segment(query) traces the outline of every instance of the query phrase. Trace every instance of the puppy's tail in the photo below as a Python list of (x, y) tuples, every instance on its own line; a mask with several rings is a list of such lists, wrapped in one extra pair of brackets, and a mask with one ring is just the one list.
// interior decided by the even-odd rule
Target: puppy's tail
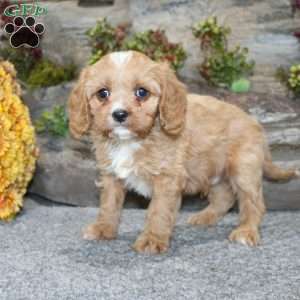
[(300, 178), (300, 170), (294, 169), (293, 168), (289, 169), (283, 169), (275, 165), (272, 161), (272, 159), (270, 151), (266, 145), (265, 156), (265, 160), (263, 166), (263, 172), (264, 178), (270, 181), (285, 182), (295, 178)]

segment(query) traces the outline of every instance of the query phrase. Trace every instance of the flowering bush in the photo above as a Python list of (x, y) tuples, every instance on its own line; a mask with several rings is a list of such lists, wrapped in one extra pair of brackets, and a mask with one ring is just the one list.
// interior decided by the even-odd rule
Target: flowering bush
[(19, 98), (20, 94), (20, 89), (15, 80), (15, 72), (14, 68), (10, 63), (1, 61), (0, 64), (0, 220), (6, 220), (11, 219), (19, 211), (22, 206), (23, 197), (26, 191), (27, 186), (33, 175), (37, 154), (37, 150), (34, 129), (31, 123), (28, 110)]
[(92, 49), (92, 55), (89, 61), (90, 64), (93, 64), (106, 54), (114, 51), (127, 50), (133, 50), (141, 52), (147, 55), (152, 59), (156, 61), (167, 61), (176, 70), (182, 67), (186, 58), (186, 54), (182, 46), (179, 44), (169, 42), (167, 37), (164, 31), (159, 29), (157, 30), (148, 30), (144, 32), (136, 33), (129, 37), (128, 26), (120, 25), (114, 28), (106, 19), (102, 19), (97, 22), (96, 26), (87, 31), (87, 34), (90, 38)]
[(195, 37), (200, 39), (201, 48), (204, 53), (204, 60), (200, 66), (200, 74), (210, 83), (217, 86), (226, 87), (235, 91), (235, 87), (239, 86), (239, 91), (241, 91), (240, 87), (245, 87), (245, 92), (250, 86), (249, 82), (245, 84), (247, 80), (243, 80), (243, 85), (239, 84), (237, 85), (236, 82), (241, 82), (241, 79), (252, 74), (255, 65), (254, 61), (248, 61), (247, 57), (248, 49), (237, 46), (232, 50), (228, 50), (228, 43), (227, 38), (231, 31), (229, 27), (223, 27), (218, 25), (216, 17), (210, 17), (203, 22), (195, 24), (193, 28), (193, 33)]

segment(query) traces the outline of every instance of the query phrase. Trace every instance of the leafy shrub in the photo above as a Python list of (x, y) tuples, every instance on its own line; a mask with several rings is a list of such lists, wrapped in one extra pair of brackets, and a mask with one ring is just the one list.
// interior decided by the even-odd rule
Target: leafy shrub
[(68, 120), (65, 109), (65, 106), (61, 105), (57, 105), (56, 107), (55, 105), (52, 111), (47, 111), (43, 112), (39, 119), (35, 122), (35, 126), (36, 130), (38, 133), (42, 133), (47, 132), (54, 136), (58, 136), (65, 137), (68, 131)]
[(164, 31), (162, 30), (148, 30), (144, 32), (136, 33), (129, 37), (128, 26), (121, 25), (114, 27), (105, 19), (100, 19), (95, 26), (87, 31), (87, 35), (89, 36), (92, 49), (92, 55), (89, 61), (90, 65), (96, 62), (103, 56), (110, 52), (124, 50), (133, 50), (141, 52), (147, 55), (155, 61), (168, 61), (174, 69), (177, 70), (182, 67), (186, 58), (186, 54), (183, 48), (180, 44), (170, 43)]
[(177, 43), (173, 43), (169, 42), (167, 36), (163, 30), (157, 29), (159, 30), (148, 30), (144, 32), (134, 34), (132, 37), (125, 42), (124, 48), (128, 50), (133, 50), (141, 52), (145, 54), (155, 61), (165, 61), (169, 62), (172, 67), (176, 70), (182, 67), (187, 56), (186, 53), (181, 44)]
[[(195, 24), (192, 30), (195, 37), (200, 39), (201, 48), (204, 52), (204, 60), (200, 66), (200, 74), (210, 83), (216, 86), (232, 88), (236, 81), (243, 79), (245, 84), (246, 77), (252, 74), (255, 65), (254, 61), (248, 61), (247, 57), (248, 49), (237, 46), (232, 50), (228, 50), (228, 36), (231, 32), (230, 28), (219, 26), (216, 17), (210, 17), (203, 22)], [(250, 87), (249, 81), (246, 86)]]
[(118, 51), (122, 49), (123, 42), (127, 34), (128, 26), (124, 25), (120, 25), (116, 27), (114, 27), (108, 22), (106, 18), (98, 20), (94, 27), (88, 30), (87, 33), (90, 39), (90, 43), (92, 47), (92, 55), (89, 61), (90, 64), (93, 64), (99, 60), (103, 56), (108, 53), (115, 51)]
[(217, 52), (210, 56), (206, 58), (204, 63), (200, 67), (200, 74), (207, 80), (214, 85), (224, 87), (230, 88), (234, 82), (242, 78), (247, 75), (251, 74), (254, 66), (254, 62), (247, 62), (247, 56), (248, 50), (245, 48), (236, 47), (233, 51), (221, 51)]
[(29, 86), (33, 88), (51, 86), (56, 85), (63, 82), (72, 80), (75, 75), (75, 68), (72, 64), (65, 66), (61, 66), (54, 63), (47, 59), (43, 59), (36, 64), (30, 73), (27, 82)]

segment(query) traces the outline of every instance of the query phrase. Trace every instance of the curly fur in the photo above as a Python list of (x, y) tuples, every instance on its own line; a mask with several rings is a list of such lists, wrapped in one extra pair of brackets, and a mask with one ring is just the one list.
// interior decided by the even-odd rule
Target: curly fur
[[(76, 138), (90, 130), (94, 142), (97, 161), (101, 173), (102, 191), (99, 218), (84, 231), (84, 239), (108, 239), (116, 237), (121, 211), (125, 196), (126, 190), (133, 190), (151, 199), (147, 215), (145, 228), (134, 244), (134, 249), (140, 252), (160, 253), (167, 250), (178, 210), (180, 206), (182, 194), (196, 194), (200, 193), (208, 195), (209, 204), (207, 208), (191, 217), (189, 223), (195, 225), (212, 225), (227, 213), (237, 199), (239, 204), (240, 216), (240, 224), (229, 236), (230, 240), (253, 246), (259, 243), (259, 226), (265, 211), (262, 187), (263, 175), (272, 180), (288, 180), (298, 175), (295, 170), (281, 170), (272, 163), (263, 128), (259, 123), (237, 107), (217, 100), (213, 97), (187, 94), (185, 87), (167, 65), (156, 63), (140, 53), (130, 52), (122, 62), (108, 55), (94, 65), (83, 71), (70, 97), (69, 106), (71, 132)], [(122, 125), (112, 119), (112, 113), (116, 107), (123, 107), (128, 113), (128, 117)], [(144, 101), (138, 101), (133, 92), (139, 87), (145, 87), (150, 93)], [(109, 89), (111, 93), (108, 99), (103, 101), (97, 97), (97, 91), (104, 87)]]

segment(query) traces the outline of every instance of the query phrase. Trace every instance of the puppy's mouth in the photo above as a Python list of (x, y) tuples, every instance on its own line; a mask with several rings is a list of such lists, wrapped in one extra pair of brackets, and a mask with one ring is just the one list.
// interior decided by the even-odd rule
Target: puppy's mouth
[(109, 135), (112, 138), (116, 138), (122, 140), (126, 140), (131, 139), (136, 137), (137, 135), (125, 126), (123, 125), (118, 125), (113, 127)]

